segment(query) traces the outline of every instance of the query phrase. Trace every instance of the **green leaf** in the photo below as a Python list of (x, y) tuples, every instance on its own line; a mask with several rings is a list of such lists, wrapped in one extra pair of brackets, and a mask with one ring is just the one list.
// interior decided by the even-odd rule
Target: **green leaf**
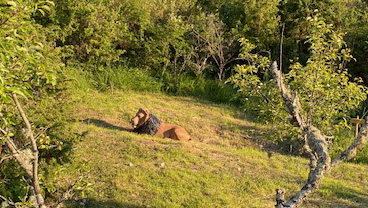
[(39, 11), (43, 17), (45, 14), (45, 12), (41, 9), (37, 9), (37, 11)]
[(16, 7), (17, 3), (16, 5), (16, 2), (12, 1), (8, 1), (7, 4), (11, 6)]
[(47, 5), (43, 5), (39, 7), (49, 12), (51, 11), (50, 7)]
[(24, 90), (24, 94), (29, 97), (33, 97), (33, 95), (31, 91), (29, 90)]
[(56, 4), (52, 1), (47, 1), (45, 2), (54, 7), (55, 5)]
[(8, 92), (9, 90), (10, 92), (21, 96), (26, 97), (26, 96), (22, 90), (22, 89), (17, 88), (13, 87), (8, 88)]

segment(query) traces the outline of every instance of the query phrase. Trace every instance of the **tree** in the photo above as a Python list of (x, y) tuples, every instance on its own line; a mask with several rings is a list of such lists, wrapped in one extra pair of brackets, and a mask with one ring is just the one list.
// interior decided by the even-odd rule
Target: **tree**
[[(36, 138), (34, 137), (32, 125), (28, 119), (18, 95), (26, 99), (31, 99), (38, 94), (39, 91), (46, 87), (51, 87), (56, 84), (56, 72), (60, 65), (54, 49), (47, 41), (41, 29), (40, 25), (37, 25), (32, 17), (39, 13), (43, 15), (51, 10), (50, 7), (54, 5), (53, 2), (47, 1), (34, 2), (32, 1), (9, 1), (5, 4), (0, 4), (0, 74), (0, 123), (1, 143), (5, 143), (9, 154), (20, 165), (27, 175), (32, 181), (37, 207), (45, 207), (44, 200), (39, 182), (38, 173), (38, 163), (39, 155)], [(1, 158), (9, 158), (6, 155)]]
[(271, 65), (271, 70), (288, 111), (299, 128), (303, 139), (304, 149), (310, 158), (310, 170), (307, 182), (290, 200), (284, 202), (284, 197), (285, 189), (276, 189), (276, 207), (296, 207), (306, 199), (309, 194), (316, 190), (322, 181), (324, 175), (328, 173), (330, 169), (343, 160), (347, 160), (353, 157), (358, 149), (364, 145), (368, 139), (368, 123), (364, 124), (360, 131), (358, 136), (347, 149), (342, 152), (337, 158), (331, 159), (328, 148), (329, 144), (327, 141), (327, 127), (334, 128), (339, 124), (335, 121), (348, 112), (348, 110), (358, 106), (360, 102), (367, 98), (367, 89), (359, 84), (360, 79), (356, 82), (350, 81), (345, 65), (352, 57), (345, 45), (342, 34), (334, 32), (331, 25), (327, 25), (316, 16), (308, 19), (310, 21), (311, 29), (307, 42), (310, 44), (310, 51), (311, 55), (304, 67), (299, 63), (293, 64), (286, 80), (275, 62)]
[(224, 24), (214, 15), (206, 15), (203, 19), (206, 21), (201, 29), (201, 31), (193, 30), (193, 33), (205, 49), (205, 53), (210, 57), (212, 62), (217, 68), (216, 72), (219, 80), (222, 81), (226, 72), (226, 67), (230, 62), (234, 61), (234, 55), (235, 55), (232, 51), (233, 44), (237, 37), (230, 38), (225, 36)]
[(303, 115), (303, 109), (297, 93), (293, 94), (289, 87), (284, 83), (284, 79), (281, 70), (277, 69), (277, 63), (274, 62), (271, 67), (271, 71), (273, 72), (277, 85), (282, 95), (288, 110), (301, 130), (304, 138), (304, 148), (310, 159), (310, 170), (306, 184), (293, 196), (286, 202), (284, 200), (285, 189), (276, 189), (276, 208), (287, 208), (285, 207), (295, 208), (305, 200), (309, 194), (318, 188), (322, 181), (324, 175), (329, 173), (332, 167), (333, 167), (342, 161), (351, 159), (359, 148), (365, 145), (368, 139), (368, 122), (361, 128), (358, 136), (347, 149), (342, 152), (340, 156), (332, 160), (328, 151), (328, 145), (326, 137), (321, 131), (310, 123), (307, 122), (308, 119)]

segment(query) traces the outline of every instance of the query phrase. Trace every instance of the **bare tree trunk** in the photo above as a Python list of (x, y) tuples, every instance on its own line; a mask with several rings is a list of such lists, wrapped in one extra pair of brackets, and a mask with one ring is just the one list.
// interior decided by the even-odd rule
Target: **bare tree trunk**
[(218, 78), (221, 83), (222, 83), (223, 74), (224, 68), (224, 67), (221, 63), (219, 66), (219, 72), (216, 74), (218, 74)]
[(278, 189), (277, 194), (277, 202), (276, 207), (282, 208), (283, 207), (296, 207), (306, 199), (308, 195), (318, 188), (322, 180), (324, 174), (329, 171), (330, 167), (331, 160), (328, 151), (327, 147), (327, 143), (325, 137), (320, 130), (313, 126), (306, 123), (304, 118), (302, 114), (302, 110), (300, 102), (298, 97), (296, 93), (292, 96), (290, 88), (284, 83), (284, 78), (281, 71), (277, 69), (277, 63), (273, 62), (271, 69), (276, 82), (284, 100), (288, 110), (293, 117), (297, 122), (300, 128), (305, 136), (305, 142), (304, 146), (310, 156), (310, 170), (307, 181), (300, 191), (299, 191), (286, 202), (284, 204), (283, 200), (285, 191), (282, 189)]

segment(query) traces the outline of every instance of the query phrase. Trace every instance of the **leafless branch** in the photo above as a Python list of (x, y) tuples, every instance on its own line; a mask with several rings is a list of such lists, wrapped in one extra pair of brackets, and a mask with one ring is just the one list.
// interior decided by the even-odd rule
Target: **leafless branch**
[(35, 140), (37, 141), (39, 137), (43, 134), (49, 129), (51, 129), (49, 128), (53, 125), (52, 124), (48, 124), (46, 127), (35, 136)]
[(0, 164), (4, 161), (13, 157), (13, 155), (7, 155), (0, 157)]
[(1, 199), (7, 203), (8, 205), (15, 206), (15, 204), (11, 199), (7, 199), (7, 198), (1, 195), (0, 194), (0, 199)]
[(365, 125), (364, 123), (360, 130), (358, 136), (346, 150), (341, 153), (339, 157), (335, 158), (331, 163), (331, 166), (334, 166), (344, 160), (348, 160), (352, 158), (356, 155), (357, 150), (366, 144), (368, 139), (368, 121), (366, 121)]
[(47, 206), (44, 203), (44, 199), (41, 193), (41, 189), (39, 184), (38, 173), (38, 150), (35, 138), (34, 137), (31, 125), (22, 107), (21, 106), (16, 94), (13, 94), (12, 97), (17, 109), (23, 120), (26, 126), (27, 130), (27, 135), (31, 142), (33, 155), (32, 172), (33, 177), (32, 177), (34, 189), (36, 195), (36, 199), (39, 207), (43, 208)]
[(285, 24), (282, 24), (281, 34), (280, 47), (280, 51), (279, 64), (280, 70), (282, 73), (282, 62), (283, 46), (283, 42), (284, 36)]

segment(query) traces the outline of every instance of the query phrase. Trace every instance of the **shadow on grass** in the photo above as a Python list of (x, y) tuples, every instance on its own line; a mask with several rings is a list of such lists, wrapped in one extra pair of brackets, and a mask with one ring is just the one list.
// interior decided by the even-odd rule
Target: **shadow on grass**
[(106, 128), (108, 129), (124, 131), (130, 132), (133, 130), (123, 127), (117, 126), (113, 124), (107, 122), (99, 119), (90, 118), (86, 119), (80, 121), (86, 124), (92, 124), (98, 127)]
[(331, 185), (327, 185), (320, 188), (322, 192), (327, 191), (325, 192), (330, 192), (334, 197), (335, 198), (344, 199), (339, 201), (333, 200), (328, 200), (324, 201), (320, 200), (308, 200), (307, 205), (312, 205), (322, 207), (337, 207), (335, 208), (343, 207), (360, 208), (367, 207), (368, 201), (368, 194), (362, 191), (355, 190), (355, 189), (337, 184), (333, 184)]
[(88, 131), (84, 131), (80, 133), (76, 132), (73, 131), (68, 125), (56, 123), (51, 127), (51, 131), (47, 131), (47, 136), (51, 137), (51, 141), (57, 141), (61, 142), (60, 147), (58, 147), (55, 143), (53, 148), (39, 148), (39, 150), (40, 158), (45, 159), (46, 162), (52, 161), (54, 159), (58, 162), (56, 163), (62, 164), (70, 161), (69, 155), (73, 148), (74, 144), (75, 144), (79, 141), (83, 140), (83, 139), (88, 133)]
[(218, 134), (221, 136), (228, 134), (229, 135), (228, 139), (236, 138), (240, 138), (251, 143), (253, 145), (271, 154), (276, 153), (285, 155), (304, 156), (302, 153), (302, 149), (303, 145), (300, 141), (295, 139), (292, 134), (279, 134), (278, 130), (271, 127), (263, 126), (261, 123), (259, 126), (251, 125), (241, 125), (234, 123), (230, 123), (226, 124), (221, 124), (218, 128)]
[(103, 201), (92, 198), (87, 198), (89, 199), (77, 200), (71, 200), (64, 202), (65, 207), (68, 208), (149, 208), (154, 208), (153, 206), (141, 205), (137, 205), (129, 203), (122, 202), (118, 202), (111, 200)]

